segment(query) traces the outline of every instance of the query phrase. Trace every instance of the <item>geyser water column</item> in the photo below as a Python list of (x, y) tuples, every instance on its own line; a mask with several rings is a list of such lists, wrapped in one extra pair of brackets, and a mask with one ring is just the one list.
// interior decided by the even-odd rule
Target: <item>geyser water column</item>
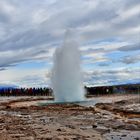
[(76, 40), (74, 39), (73, 34), (74, 36), (73, 31), (69, 30), (68, 30), (65, 35), (65, 37), (63, 45), (60, 47), (56, 48), (54, 55), (54, 64), (52, 72), (52, 82), (53, 90), (55, 97), (55, 101), (60, 102), (68, 102), (83, 101), (84, 99), (84, 88), (82, 82), (81, 72), (80, 63), (80, 52), (78, 49), (78, 44)]

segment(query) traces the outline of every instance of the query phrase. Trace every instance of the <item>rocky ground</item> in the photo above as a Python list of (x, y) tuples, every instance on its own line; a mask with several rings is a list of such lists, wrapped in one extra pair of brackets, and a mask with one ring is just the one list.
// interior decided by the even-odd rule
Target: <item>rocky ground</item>
[(131, 96), (134, 98), (125, 99), (108, 103), (96, 103), (96, 105), (92, 107), (79, 105), (75, 104), (52, 104), (45, 106), (38, 106), (32, 103), (36, 101), (43, 100), (45, 99), (38, 98), (34, 99), (35, 98), (17, 99), (15, 98), (11, 100), (2, 100), (0, 103), (0, 140), (140, 140), (140, 100), (139, 96)]

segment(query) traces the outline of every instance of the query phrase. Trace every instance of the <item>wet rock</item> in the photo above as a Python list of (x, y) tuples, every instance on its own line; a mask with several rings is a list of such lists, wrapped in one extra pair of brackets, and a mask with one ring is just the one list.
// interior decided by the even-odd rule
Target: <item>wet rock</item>
[(6, 109), (6, 106), (0, 106), (0, 110), (2, 110)]
[(115, 129), (125, 129), (125, 125), (121, 124), (123, 125), (113, 125), (112, 128)]
[(96, 108), (105, 109), (105, 104), (103, 103), (99, 103), (95, 104), (95, 106)]
[(94, 106), (96, 106), (96, 108), (101, 108), (99, 109), (111, 111), (113, 110), (113, 106), (109, 103), (98, 103)]
[(97, 125), (93, 124), (95, 125), (92, 125), (92, 128), (97, 128)]
[(79, 137), (75, 137), (77, 138), (72, 138), (72, 140), (79, 140)]
[(110, 129), (104, 128), (96, 128), (95, 130), (99, 132), (103, 135), (103, 134), (111, 132), (110, 131)]
[(125, 129), (128, 130), (138, 130), (139, 129), (140, 130), (137, 126), (138, 125), (132, 124), (126, 124), (126, 125)]
[(1, 124), (6, 122), (4, 120), (0, 118), (0, 124)]
[(124, 134), (122, 135), (120, 136), (122, 137), (126, 137), (128, 135)]
[(128, 102), (124, 100), (119, 101), (115, 102), (115, 104), (119, 105), (123, 105)]
[(62, 131), (60, 128), (55, 131)]
[(136, 140), (140, 140), (140, 138), (136, 137), (138, 138), (133, 138)]
[(75, 129), (75, 127), (71, 125), (66, 125), (66, 127), (73, 129)]

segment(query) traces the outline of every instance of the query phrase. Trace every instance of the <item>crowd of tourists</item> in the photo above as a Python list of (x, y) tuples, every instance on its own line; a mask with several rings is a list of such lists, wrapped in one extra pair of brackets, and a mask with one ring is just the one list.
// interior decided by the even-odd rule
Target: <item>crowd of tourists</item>
[[(111, 86), (94, 87), (87, 87), (85, 86), (86, 95), (88, 96), (89, 95), (96, 95), (94, 96), (101, 95), (107, 95), (115, 93), (138, 93), (139, 95), (140, 91), (140, 86), (139, 84), (135, 85), (137, 84), (133, 85), (129, 86), (131, 85)], [(0, 88), (0, 96), (49, 96), (53, 95), (53, 90), (50, 88), (46, 88), (47, 87), (43, 88)]]
[(52, 93), (52, 89), (50, 88), (1, 88), (0, 91), (0, 96), (50, 96)]

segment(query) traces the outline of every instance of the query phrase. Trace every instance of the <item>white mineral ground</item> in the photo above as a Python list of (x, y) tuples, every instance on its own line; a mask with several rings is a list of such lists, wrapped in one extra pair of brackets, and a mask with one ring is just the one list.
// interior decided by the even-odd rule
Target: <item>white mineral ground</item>
[(35, 140), (33, 139), (40, 140), (121, 140), (140, 140), (140, 133), (139, 135), (140, 128), (140, 96), (135, 94), (127, 95), (122, 95), (118, 94), (118, 95), (94, 97), (95, 98), (88, 98), (86, 102), (75, 104), (52, 104), (45, 106), (38, 106), (39, 103), (54, 102), (46, 97), (17, 97), (19, 98), (13, 97), (0, 97), (0, 140)]
[[(131, 99), (140, 98), (140, 96), (136, 94), (127, 94), (121, 95), (123, 94), (117, 94), (119, 95), (102, 96), (90, 98), (86, 99), (85, 102), (77, 103), (83, 106), (93, 106), (97, 103), (111, 103), (123, 100), (124, 100), (128, 99), (127, 100)], [(44, 97), (30, 97), (26, 96), (28, 97), (22, 96), (24, 97), (16, 97), (16, 101), (17, 99), (21, 99), (21, 101), (19, 102), (12, 103), (11, 106), (20, 107), (27, 106), (38, 105), (40, 103), (51, 103), (55, 102), (51, 100), (46, 100), (52, 97), (51, 96), (47, 98), (46, 96)], [(5, 102), (6, 100), (8, 101), (15, 100), (15, 97), (2, 97), (4, 98), (0, 98), (0, 102)], [(31, 100), (27, 101), (26, 100), (26, 99), (30, 99)], [(23, 101), (22, 103), (22, 99), (24, 99), (25, 101)], [(35, 101), (32, 101), (32, 99), (35, 99)], [(45, 99), (42, 99), (43, 98)]]

